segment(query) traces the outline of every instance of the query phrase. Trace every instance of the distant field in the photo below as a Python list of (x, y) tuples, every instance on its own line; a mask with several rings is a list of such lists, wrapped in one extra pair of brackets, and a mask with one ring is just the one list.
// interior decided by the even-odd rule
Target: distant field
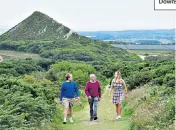
[(175, 53), (174, 51), (164, 50), (127, 50), (128, 52), (137, 54), (140, 58), (144, 60), (146, 57), (152, 56), (156, 57), (154, 56), (158, 56), (163, 59), (174, 59)]
[(145, 54), (158, 54), (159, 55), (160, 54), (169, 55), (174, 53), (174, 51), (166, 50), (128, 50), (128, 52), (133, 53), (144, 55)]
[(7, 59), (24, 59), (28, 58), (37, 59), (35, 60), (40, 59), (42, 58), (37, 54), (27, 53), (23, 52), (11, 51), (4, 50), (0, 50), (0, 57), (1, 55), (4, 60)]
[(112, 44), (112, 46), (124, 49), (129, 50), (175, 50), (175, 45), (130, 45), (116, 44)]

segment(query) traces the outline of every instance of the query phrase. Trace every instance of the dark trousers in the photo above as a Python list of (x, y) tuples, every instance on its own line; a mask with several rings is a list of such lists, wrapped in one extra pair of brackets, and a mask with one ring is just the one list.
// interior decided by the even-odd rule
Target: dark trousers
[(97, 113), (98, 101), (98, 97), (91, 97), (93, 98), (89, 99), (88, 100), (90, 107), (90, 116), (93, 120), (94, 117), (97, 117)]

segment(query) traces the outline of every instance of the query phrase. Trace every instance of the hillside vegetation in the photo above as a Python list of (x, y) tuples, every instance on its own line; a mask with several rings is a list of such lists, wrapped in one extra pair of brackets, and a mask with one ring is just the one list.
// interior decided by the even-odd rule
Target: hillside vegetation
[[(32, 130), (40, 126), (41, 129), (46, 128), (49, 130), (60, 129), (62, 121), (62, 108), (59, 104), (59, 107), (55, 104), (54, 99), (58, 97), (58, 93), (60, 85), (64, 81), (64, 77), (65, 73), (70, 72), (73, 74), (75, 82), (78, 84), (81, 92), (82, 102), (85, 102), (84, 86), (89, 78), (88, 75), (90, 73), (95, 73), (102, 84), (102, 87), (106, 85), (107, 83), (106, 79), (113, 76), (113, 73), (116, 69), (118, 67), (120, 71), (121, 71), (129, 89), (132, 90), (136, 89), (139, 86), (145, 86), (146, 94), (144, 94), (140, 91), (140, 95), (136, 94), (132, 92), (135, 97), (129, 97), (129, 102), (124, 104), (124, 115), (129, 117), (135, 115), (130, 122), (132, 126), (131, 127), (137, 130), (142, 128), (154, 130), (152, 128), (162, 129), (164, 130), (172, 125), (174, 121), (174, 115), (173, 113), (175, 109), (174, 100), (175, 79), (174, 70), (174, 62), (170, 61), (157, 61), (150, 63), (146, 61), (142, 63), (139, 63), (134, 66), (130, 64), (119, 62), (115, 64), (110, 66), (106, 66), (100, 71), (96, 71), (94, 67), (85, 63), (59, 62), (53, 64), (47, 72), (44, 67), (40, 62), (24, 60), (23, 62), (13, 61), (6, 61), (1, 64), (1, 94), (4, 96), (1, 96), (1, 110), (2, 110), (0, 118), (1, 118), (1, 129), (5, 129), (4, 130), (12, 128), (19, 129), (28, 129)], [(146, 118), (142, 115), (149, 113)], [(7, 65), (11, 65), (11, 68), (6, 68)], [(157, 105), (161, 105), (162, 103), (161, 110)], [(150, 86), (146, 86), (145, 84), (150, 84)], [(150, 109), (153, 108), (158, 108), (156, 109)]]
[(0, 50), (0, 56), (2, 56), (4, 60), (15, 59), (33, 59), (38, 60), (43, 59), (37, 54), (31, 53), (27, 53), (14, 51), (4, 50)]
[(60, 23), (59, 23), (45, 14), (37, 11), (30, 16), (21, 22), (17, 25), (12, 28), (8, 31), (0, 36), (0, 41), (9, 40), (15, 41), (22, 40), (41, 40), (41, 39), (45, 40), (49, 40), (66, 39), (70, 37), (70, 36), (74, 37), (78, 37), (78, 35), (70, 29), (67, 27), (66, 27)]

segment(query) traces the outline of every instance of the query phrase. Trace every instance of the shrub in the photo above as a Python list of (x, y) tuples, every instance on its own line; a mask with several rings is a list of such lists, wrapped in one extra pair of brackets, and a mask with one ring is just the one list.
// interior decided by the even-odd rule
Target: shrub
[(156, 78), (152, 80), (155, 85), (162, 85), (163, 83), (163, 77), (159, 77), (157, 78)]
[(170, 87), (174, 87), (175, 85), (175, 80), (173, 79), (171, 81), (170, 79), (167, 83), (167, 86)]
[(152, 73), (148, 72), (144, 72), (138, 73), (139, 72), (135, 73), (130, 77), (128, 78), (127, 82), (129, 86), (128, 88), (131, 90), (132, 89), (136, 88), (138, 86), (143, 85), (149, 82), (150, 80), (151, 82), (152, 76), (153, 78)]
[[(133, 109), (137, 110), (136, 111), (134, 115), (131, 119), (132, 127), (131, 129), (136, 130), (140, 129), (153, 130), (153, 129), (162, 130), (168, 129), (174, 122), (175, 112), (175, 105), (174, 103), (175, 101), (173, 88), (169, 88), (164, 86), (154, 86), (147, 88), (147, 92), (148, 92), (146, 97), (144, 101), (143, 98), (140, 99), (136, 105), (131, 105)], [(138, 96), (137, 97), (135, 93), (133, 91), (131, 95), (128, 95), (131, 97), (132, 94), (135, 95), (136, 97), (135, 99), (133, 98), (129, 100), (133, 101), (132, 102), (137, 100)], [(139, 90), (142, 92), (142, 89)], [(130, 103), (133, 104), (135, 103)]]
[(4, 75), (0, 75), (0, 91), (1, 95), (0, 100), (0, 110), (1, 108), (0, 117), (0, 129), (7, 129), (11, 128), (18, 129), (22, 128), (26, 129), (28, 128), (37, 127), (44, 123), (51, 122), (54, 113), (56, 108), (55, 104), (54, 99), (57, 96), (58, 90), (57, 88), (50, 86), (43, 87), (39, 82), (34, 84), (30, 84), (29, 82), (34, 83), (34, 78), (30, 76), (25, 76), (25, 82), (21, 79), (19, 80), (13, 77), (6, 76)]
[(171, 80), (175, 80), (175, 75), (171, 73), (169, 73), (165, 75), (163, 82), (166, 84), (167, 84), (167, 82)]

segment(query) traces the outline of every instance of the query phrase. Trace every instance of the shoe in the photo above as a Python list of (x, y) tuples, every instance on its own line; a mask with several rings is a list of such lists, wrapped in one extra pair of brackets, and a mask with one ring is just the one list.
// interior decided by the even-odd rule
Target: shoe
[(120, 120), (121, 118), (121, 116), (117, 116), (116, 119), (116, 120)]
[(73, 123), (73, 121), (74, 120), (70, 119), (70, 123)]
[(98, 118), (99, 117), (94, 117), (94, 120), (97, 120)]
[(90, 121), (93, 121), (93, 118), (90, 118)]
[(63, 124), (66, 124), (66, 122), (63, 122)]

